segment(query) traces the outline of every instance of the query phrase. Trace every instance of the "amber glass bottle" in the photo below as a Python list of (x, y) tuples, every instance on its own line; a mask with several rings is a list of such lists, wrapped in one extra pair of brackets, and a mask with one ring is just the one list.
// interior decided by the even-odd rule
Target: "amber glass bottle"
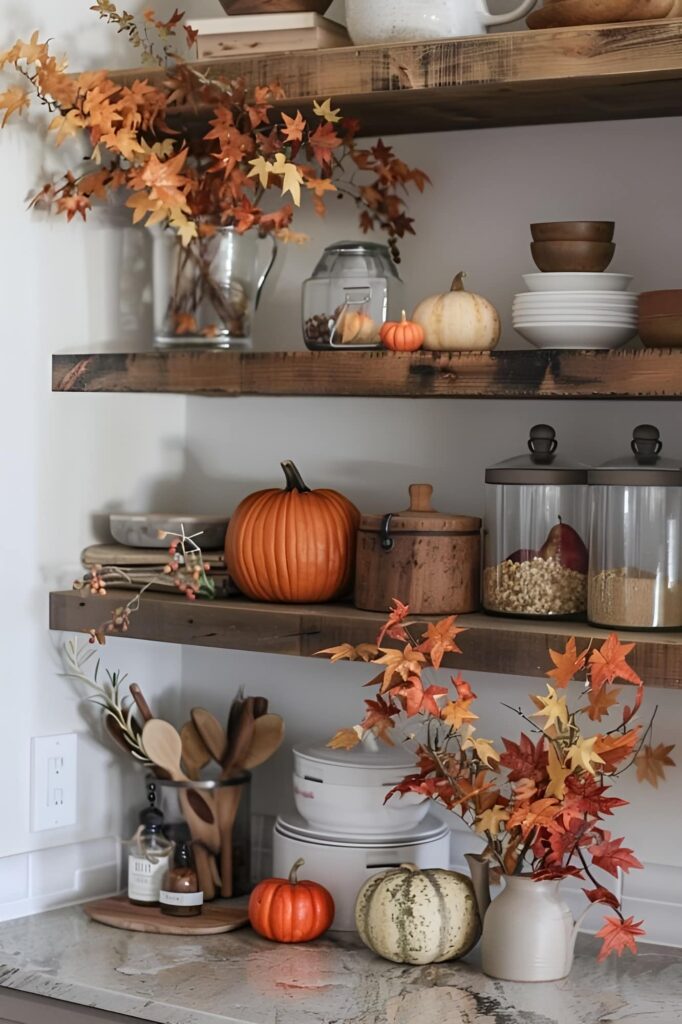
[(162, 912), (171, 916), (186, 917), (199, 915), (202, 911), (203, 899), (203, 894), (199, 886), (197, 874), (193, 862), (190, 845), (185, 841), (181, 841), (176, 845), (172, 865), (168, 869), (161, 890), (159, 898)]

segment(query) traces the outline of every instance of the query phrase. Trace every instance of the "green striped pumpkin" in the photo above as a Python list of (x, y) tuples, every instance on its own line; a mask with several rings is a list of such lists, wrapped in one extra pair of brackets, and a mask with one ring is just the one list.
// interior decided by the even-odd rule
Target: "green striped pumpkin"
[(469, 878), (456, 872), (438, 869), (421, 870), (415, 865), (407, 864), (373, 876), (367, 881), (358, 895), (355, 912), (357, 930), (364, 943), (377, 954), (393, 962), (421, 965), (460, 958), (472, 949), (480, 937), (481, 924), (472, 883)]

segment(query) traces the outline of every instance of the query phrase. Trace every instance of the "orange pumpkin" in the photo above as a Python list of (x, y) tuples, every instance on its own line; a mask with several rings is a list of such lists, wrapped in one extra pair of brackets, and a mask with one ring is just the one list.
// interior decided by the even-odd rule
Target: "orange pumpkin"
[(248, 908), (251, 925), (257, 933), (270, 940), (285, 943), (307, 942), (317, 938), (331, 926), (336, 911), (332, 895), (321, 885), (313, 881), (299, 881), (296, 875), (305, 862), (300, 858), (293, 866), (288, 879), (272, 878), (260, 882), (251, 894)]
[(226, 563), (237, 587), (247, 596), (255, 600), (288, 603), (322, 603), (343, 596), (352, 584), (355, 556), (356, 537), (360, 515), (354, 505), (340, 493), (329, 489), (309, 490), (292, 461), (281, 464), (287, 481), (285, 490), (269, 489), (254, 493), (241, 502), (230, 520), (225, 547)]
[(380, 339), (385, 348), (393, 351), (410, 352), (420, 349), (424, 343), (425, 337), (425, 331), (421, 325), (407, 320), (405, 311), (403, 310), (401, 322), (385, 322), (380, 331)]

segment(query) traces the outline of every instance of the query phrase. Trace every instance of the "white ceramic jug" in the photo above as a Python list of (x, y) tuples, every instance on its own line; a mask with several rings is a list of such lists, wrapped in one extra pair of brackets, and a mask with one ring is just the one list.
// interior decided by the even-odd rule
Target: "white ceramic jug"
[(501, 14), (493, 14), (489, 11), (486, 0), (345, 0), (347, 27), (353, 42), (360, 45), (365, 44), (423, 40), (484, 34), (489, 26), (506, 23), (525, 16), (535, 6), (536, 0), (524, 0), (512, 11)]
[(482, 952), (482, 966), (484, 973), (497, 979), (521, 982), (544, 982), (562, 979), (570, 973), (578, 930), (587, 911), (575, 922), (567, 904), (560, 897), (558, 881), (537, 882), (528, 876), (505, 876), (503, 891), (491, 903), (488, 879), (489, 869), (488, 862), (476, 855), (467, 855), (480, 913), (483, 919)]

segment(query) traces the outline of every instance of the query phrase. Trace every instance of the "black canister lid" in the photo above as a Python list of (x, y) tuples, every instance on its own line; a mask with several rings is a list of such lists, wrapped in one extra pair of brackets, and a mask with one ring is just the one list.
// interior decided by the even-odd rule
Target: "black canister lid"
[(533, 485), (578, 485), (587, 483), (587, 467), (581, 464), (567, 461), (557, 457), (556, 452), (558, 445), (554, 428), (546, 424), (538, 424), (531, 428), (528, 444), (529, 453), (499, 463), (486, 470), (485, 481), (492, 484)]
[(635, 428), (631, 445), (632, 454), (606, 463), (589, 471), (588, 476), (588, 483), (592, 485), (623, 486), (661, 486), (682, 487), (682, 466), (679, 461), (662, 458), (660, 453), (663, 447), (659, 431), (655, 426), (644, 424)]

